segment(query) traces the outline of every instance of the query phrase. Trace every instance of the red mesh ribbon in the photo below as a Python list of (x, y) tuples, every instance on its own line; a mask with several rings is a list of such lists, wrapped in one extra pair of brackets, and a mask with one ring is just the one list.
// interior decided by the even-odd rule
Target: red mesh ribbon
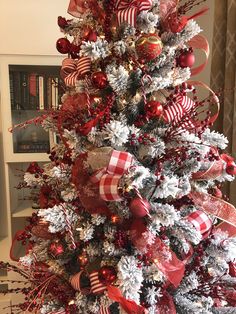
[(108, 201), (118, 201), (122, 200), (118, 190), (119, 182), (123, 174), (129, 169), (131, 165), (133, 160), (133, 156), (126, 152), (119, 151), (113, 150), (111, 156), (107, 169), (102, 169), (97, 172), (92, 176), (91, 181), (94, 183), (99, 183), (99, 192), (102, 199)]
[(100, 6), (96, 0), (70, 0), (69, 6), (67, 12), (73, 16), (76, 17), (81, 17), (81, 14), (85, 13), (87, 10), (91, 10), (92, 13), (97, 20), (101, 23), (103, 23), (105, 15), (104, 11)]
[(179, 260), (174, 252), (163, 242), (158, 238), (156, 238), (155, 242), (147, 248), (147, 244), (145, 239), (142, 234), (147, 231), (146, 227), (141, 219), (136, 219), (133, 223), (131, 227), (131, 231), (130, 233), (131, 239), (133, 243), (140, 252), (145, 252), (156, 265), (159, 270), (164, 274), (171, 284), (172, 284), (176, 287), (178, 287), (184, 275), (185, 267), (184, 261)]
[(88, 57), (82, 57), (79, 59), (73, 59), (67, 58), (63, 60), (62, 65), (61, 71), (61, 75), (64, 80), (66, 85), (69, 86), (75, 86), (77, 80), (82, 76), (90, 72), (91, 64), (91, 59)]
[(139, 305), (134, 301), (125, 299), (121, 293), (121, 291), (117, 288), (113, 286), (108, 286), (107, 288), (108, 296), (110, 299), (114, 301), (119, 303), (123, 310), (128, 314), (143, 314), (148, 313), (146, 309), (143, 307)]
[[(213, 215), (218, 218), (222, 220), (226, 223), (234, 227), (235, 229), (236, 225), (236, 208), (232, 205), (221, 199), (215, 197), (211, 195), (194, 191), (195, 192), (191, 192), (189, 196), (197, 206), (206, 212)], [(227, 230), (227, 226), (223, 226), (225, 227), (223, 228)], [(231, 227), (229, 226), (229, 228), (233, 228)]]
[(118, 23), (119, 25), (125, 22), (131, 25), (131, 26), (135, 26), (138, 13), (145, 10), (149, 10), (152, 6), (152, 0), (130, 0), (132, 1), (126, 0), (116, 0), (116, 4)]

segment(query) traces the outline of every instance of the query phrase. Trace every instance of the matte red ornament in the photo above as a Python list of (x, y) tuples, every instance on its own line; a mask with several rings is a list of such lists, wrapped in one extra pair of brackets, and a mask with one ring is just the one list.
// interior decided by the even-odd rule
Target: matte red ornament
[(70, 50), (71, 44), (69, 40), (65, 38), (59, 38), (56, 43), (56, 47), (58, 51), (59, 52), (63, 54), (66, 54), (70, 52)]
[(232, 262), (230, 262), (229, 265), (229, 274), (230, 276), (235, 278), (236, 276), (236, 263)]
[(228, 162), (226, 168), (227, 175), (228, 174), (233, 176), (236, 175), (236, 166), (233, 160), (232, 162)]
[(137, 40), (136, 45), (136, 51), (139, 59), (143, 61), (141, 62), (145, 62), (150, 61), (156, 58), (160, 55), (162, 51), (163, 45), (159, 36), (155, 34), (147, 34), (143, 35)]
[(61, 16), (59, 16), (58, 19), (58, 26), (63, 29), (65, 29), (68, 25), (68, 21), (66, 20), (67, 19)]
[(50, 255), (54, 258), (56, 259), (61, 257), (65, 252), (65, 245), (61, 242), (58, 240), (51, 242), (49, 246), (48, 251), (49, 255)]
[(98, 89), (103, 89), (107, 87), (108, 83), (107, 75), (103, 72), (94, 72), (92, 75), (92, 81), (95, 87), (100, 88)]
[(133, 216), (138, 218), (140, 217), (144, 217), (148, 214), (151, 207), (150, 206), (149, 202), (145, 199), (140, 199), (139, 197), (135, 197), (130, 203), (129, 206), (131, 213), (132, 211)]
[(98, 275), (100, 282), (104, 284), (105, 285), (109, 285), (113, 283), (117, 278), (117, 273), (114, 267), (110, 266), (104, 266), (99, 270)]
[(152, 100), (152, 101), (147, 102), (147, 104), (145, 106), (145, 110), (147, 114), (148, 117), (151, 118), (160, 118), (158, 117), (162, 116), (163, 112), (163, 107), (161, 103), (157, 101)]
[(179, 55), (179, 57), (177, 59), (177, 63), (180, 67), (184, 68), (186, 67), (190, 67), (190, 68), (194, 65), (195, 61), (195, 56), (192, 50), (190, 49), (186, 51), (185, 51)]
[(81, 56), (79, 55), (80, 49), (80, 44), (79, 46), (72, 43), (70, 46), (70, 54), (71, 58), (76, 59), (77, 59)]

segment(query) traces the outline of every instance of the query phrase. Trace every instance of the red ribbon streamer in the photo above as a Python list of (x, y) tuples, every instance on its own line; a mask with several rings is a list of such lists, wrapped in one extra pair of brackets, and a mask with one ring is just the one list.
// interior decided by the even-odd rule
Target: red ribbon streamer
[[(206, 212), (213, 215), (218, 218), (222, 220), (229, 225), (234, 226), (232, 227), (236, 228), (236, 208), (231, 204), (221, 199), (215, 197), (211, 195), (194, 191), (190, 193), (189, 197), (192, 199), (194, 203)], [(227, 229), (227, 226), (224, 226), (225, 229)]]
[(114, 301), (119, 303), (123, 309), (128, 314), (144, 314), (148, 313), (146, 309), (143, 307), (137, 304), (135, 301), (131, 300), (125, 299), (121, 293), (121, 291), (117, 288), (113, 286), (108, 286), (107, 288), (108, 296), (110, 299)]
[(203, 71), (206, 66), (207, 65), (210, 52), (209, 44), (207, 40), (204, 36), (200, 35), (197, 35), (188, 42), (188, 45), (192, 47), (193, 48), (201, 50), (205, 53), (206, 59), (204, 63), (199, 66), (195, 68), (191, 69), (191, 75), (193, 76), (198, 74), (202, 71)]
[(142, 219), (137, 219), (132, 223), (131, 229), (130, 236), (133, 243), (137, 249), (141, 252), (147, 251), (146, 253), (150, 258), (156, 265), (159, 270), (164, 274), (169, 281), (174, 287), (178, 287), (184, 275), (185, 267), (185, 263), (177, 258), (176, 254), (158, 238), (156, 238), (155, 242), (147, 248), (147, 244), (143, 236), (143, 232), (144, 234), (147, 230)]

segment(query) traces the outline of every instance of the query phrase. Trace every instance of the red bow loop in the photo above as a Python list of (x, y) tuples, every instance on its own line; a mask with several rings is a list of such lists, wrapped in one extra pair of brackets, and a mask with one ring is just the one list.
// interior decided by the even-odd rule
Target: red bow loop
[(131, 26), (135, 26), (136, 24), (137, 17), (138, 13), (139, 13), (146, 10), (150, 10), (152, 6), (152, 0), (138, 0), (140, 1), (135, 0), (131, 1), (127, 0), (117, 0), (116, 3), (117, 14), (118, 22), (119, 25), (125, 22), (131, 25)]
[(69, 86), (75, 86), (77, 80), (82, 76), (90, 72), (91, 64), (91, 59), (88, 57), (82, 57), (79, 59), (73, 59), (67, 58), (63, 60), (62, 64), (61, 75), (64, 80), (66, 85)]

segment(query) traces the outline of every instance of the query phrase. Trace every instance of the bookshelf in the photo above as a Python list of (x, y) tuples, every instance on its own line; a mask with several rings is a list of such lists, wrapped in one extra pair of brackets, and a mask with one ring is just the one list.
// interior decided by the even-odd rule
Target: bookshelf
[[(49, 161), (47, 153), (53, 143), (53, 135), (48, 133), (38, 126), (33, 125), (23, 129), (16, 129), (12, 134), (9, 130), (13, 125), (20, 124), (28, 120), (44, 114), (49, 110), (57, 109), (61, 96), (63, 92), (60, 88), (60, 68), (63, 57), (47, 56), (7, 55), (0, 55), (0, 91), (1, 95), (0, 102), (0, 164), (1, 168), (0, 181), (0, 215), (1, 219), (0, 238), (0, 260), (5, 261), (10, 261), (9, 253), (13, 237), (16, 231), (23, 229), (26, 223), (26, 218), (31, 216), (35, 209), (32, 208), (31, 191), (28, 189), (16, 189), (23, 176), (24, 172), (29, 166), (30, 162), (35, 161), (41, 164)], [(0, 313), (9, 313), (10, 309), (6, 307), (17, 302), (18, 296), (10, 295), (5, 296), (0, 294)], [(12, 279), (13, 274), (2, 271), (0, 274), (0, 290), (12, 286), (7, 280)], [(17, 245), (15, 254), (19, 257), (23, 255), (23, 251), (19, 245)]]

